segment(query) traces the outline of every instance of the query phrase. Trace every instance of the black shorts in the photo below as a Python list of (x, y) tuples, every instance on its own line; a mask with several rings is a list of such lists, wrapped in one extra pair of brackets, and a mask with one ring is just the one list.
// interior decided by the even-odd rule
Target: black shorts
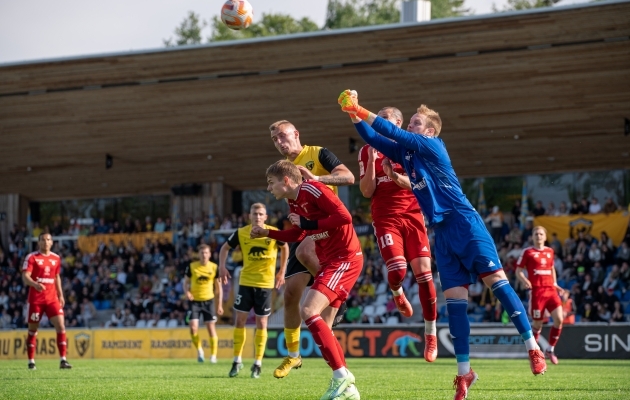
[(272, 289), (266, 288), (259, 288), (240, 285), (239, 290), (234, 302), (234, 309), (242, 312), (249, 313), (252, 308), (257, 316), (267, 316), (271, 314), (271, 297)]
[(190, 319), (200, 319), (200, 316), (203, 316), (204, 322), (214, 322), (218, 319), (215, 314), (214, 299), (206, 301), (192, 301), (190, 309)]
[(290, 249), (285, 276), (285, 279), (297, 274), (302, 273), (308, 273), (311, 277), (307, 286), (312, 286), (314, 279), (310, 273), (307, 268), (302, 265), (296, 256), (296, 250), (301, 242), (295, 242), (290, 244)]

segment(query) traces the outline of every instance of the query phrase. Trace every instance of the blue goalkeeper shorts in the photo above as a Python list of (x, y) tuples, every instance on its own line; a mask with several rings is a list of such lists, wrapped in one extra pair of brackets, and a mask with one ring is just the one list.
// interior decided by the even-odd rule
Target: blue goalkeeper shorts
[(442, 288), (444, 290), (477, 282), (479, 275), (496, 271), (502, 268), (494, 242), (479, 214), (475, 210), (468, 212), (453, 212), (443, 221), (433, 227), (435, 235), (435, 256)]

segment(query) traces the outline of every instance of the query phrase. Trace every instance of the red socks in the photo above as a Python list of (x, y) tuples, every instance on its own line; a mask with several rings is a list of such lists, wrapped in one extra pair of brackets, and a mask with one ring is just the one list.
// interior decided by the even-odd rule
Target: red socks
[(548, 341), (550, 346), (555, 346), (557, 343), (561, 334), (562, 328), (551, 327)]
[(387, 278), (389, 285), (390, 289), (396, 291), (401, 287), (405, 277), (407, 270), (407, 264), (405, 258), (401, 256), (397, 256), (387, 261), (386, 265), (388, 272)]
[(324, 321), (320, 315), (315, 315), (305, 321), (305, 322), (312, 335), (314, 340), (319, 347), (323, 357), (326, 361), (333, 371), (345, 367), (345, 358), (340, 345), (337, 340), (332, 331)]
[(28, 330), (28, 334), (26, 344), (27, 342), (27, 352), (28, 358), (29, 360), (33, 360), (35, 356), (36, 350), (36, 341), (37, 331), (34, 331)]
[(537, 343), (542, 329), (536, 330), (532, 325), (532, 332), (535, 340)]
[(58, 333), (57, 334), (57, 344), (60, 356), (61, 357), (66, 357), (67, 349), (67, 343), (65, 330), (64, 332)]
[(428, 321), (434, 321), (437, 319), (436, 298), (436, 294), (431, 271), (414, 275), (419, 286), (419, 296), (423, 311), (424, 319)]

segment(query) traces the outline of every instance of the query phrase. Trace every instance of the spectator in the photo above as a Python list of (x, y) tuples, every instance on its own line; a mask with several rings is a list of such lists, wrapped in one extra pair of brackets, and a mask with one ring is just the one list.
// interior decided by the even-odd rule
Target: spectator
[(579, 207), (580, 214), (588, 214), (589, 212), (589, 207), (590, 205), (588, 201), (584, 196), (580, 202)]
[(555, 216), (559, 215), (554, 203), (553, 201), (549, 202), (547, 209), (546, 207), (545, 215), (551, 216)]
[(620, 264), (624, 262), (629, 262), (630, 260), (630, 249), (627, 243), (626, 242), (622, 242), (617, 252), (616, 258), (616, 262)]
[(581, 213), (581, 209), (578, 203), (577, 202), (573, 202), (570, 209), (568, 214), (571, 215), (577, 215)]
[(165, 232), (166, 228), (166, 225), (162, 218), (158, 217), (155, 224), (154, 229), (155, 232), (160, 233)]
[(618, 208), (617, 204), (613, 201), (612, 197), (608, 197), (605, 203), (603, 208), (603, 212), (606, 214), (614, 213), (616, 212)]
[(150, 216), (146, 216), (143, 228), (143, 232), (151, 232), (153, 231), (153, 227), (152, 220)]
[(597, 308), (597, 314), (596, 319), (595, 321), (608, 323), (610, 321), (611, 317), (611, 313), (608, 309), (607, 305), (605, 304), (599, 304)]
[(622, 283), (624, 292), (629, 289), (630, 289), (630, 267), (628, 262), (623, 262), (621, 266), (620, 271), (619, 278)]
[(602, 208), (598, 201), (599, 200), (595, 197), (593, 197), (589, 206), (588, 211), (589, 209), (589, 214), (597, 214), (601, 212), (602, 210)]
[(498, 320), (497, 321), (495, 310), (491, 303), (486, 303), (484, 309), (483, 317), (482, 318), (482, 322), (497, 322)]
[(501, 240), (502, 235), (503, 221), (503, 216), (500, 211), (498, 206), (494, 206), (492, 209), (492, 213), (485, 218), (485, 222), (490, 224), (492, 236), (495, 242), (495, 244), (499, 244)]
[(97, 314), (96, 309), (94, 305), (88, 297), (83, 297), (81, 305), (81, 318), (85, 327), (90, 328), (91, 326), (91, 321), (95, 318)]
[(123, 325), (124, 316), (120, 308), (116, 307), (115, 311), (108, 322), (105, 327), (122, 327)]
[(562, 201), (559, 206), (557, 211), (557, 215), (560, 216), (568, 215), (569, 214), (569, 210), (567, 207), (567, 206), (566, 202)]
[(621, 304), (619, 301), (615, 301), (614, 304), (612, 314), (610, 319), (609, 322), (625, 322), (625, 318), (623, 308), (622, 309)]
[(533, 210), (532, 209), (532, 214), (536, 217), (542, 216), (545, 215), (546, 211), (544, 207), (543, 206), (542, 201), (537, 201)]
[(374, 301), (375, 293), (375, 288), (371, 281), (370, 276), (364, 276), (363, 283), (360, 287), (358, 291), (358, 295), (361, 300), (362, 304), (370, 304)]
[(126, 327), (134, 327), (136, 324), (136, 317), (134, 316), (129, 308), (125, 308), (123, 312), (122, 325)]
[(603, 282), (602, 287), (609, 293), (611, 293), (618, 289), (619, 289), (619, 275), (620, 271), (618, 265), (614, 265), (611, 270), (609, 274), (608, 274)]
[(596, 313), (593, 311), (591, 303), (585, 303), (581, 315), (581, 321), (586, 322), (594, 322), (598, 320)]
[(518, 243), (520, 245), (523, 241), (522, 236), (522, 232), (518, 225), (514, 224), (512, 228), (508, 234), (508, 244), (509, 244), (513, 245)]
[(344, 317), (347, 323), (357, 323), (360, 321), (361, 317), (362, 311), (358, 304), (358, 302), (356, 299), (352, 301), (351, 305), (347, 310)]
[(2, 308), (0, 312), (0, 329), (11, 329), (11, 325), (12, 319), (8, 312), (6, 308)]
[(10, 322), (11, 329), (20, 329), (24, 328), (24, 318), (23, 318), (21, 310), (15, 309), (13, 313), (13, 316)]
[(69, 309), (65, 311), (65, 327), (68, 328), (78, 327), (80, 326), (79, 322), (72, 309)]
[(520, 227), (521, 204), (521, 200), (515, 200), (515, 203), (512, 209), (512, 214), (514, 221), (515, 224)]
[(573, 300), (570, 296), (570, 292), (568, 290), (564, 290), (561, 295), (563, 311), (563, 325), (572, 325), (575, 323), (575, 319), (576, 309), (575, 304)]
[(602, 259), (602, 254), (600, 249), (597, 244), (598, 243), (592, 243), (590, 248), (588, 252), (588, 257), (591, 262), (591, 263), (600, 262)]

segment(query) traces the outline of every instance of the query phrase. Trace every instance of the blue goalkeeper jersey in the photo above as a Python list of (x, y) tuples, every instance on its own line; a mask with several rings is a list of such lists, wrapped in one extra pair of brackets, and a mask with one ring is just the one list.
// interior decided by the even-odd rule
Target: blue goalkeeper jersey
[(453, 168), (444, 143), (442, 139), (408, 132), (397, 127), (388, 121), (377, 116), (371, 127), (363, 121), (354, 125), (360, 136), (369, 144), (392, 160), (404, 166), (411, 183), (413, 193), (427, 218), (430, 227), (445, 220), (449, 214), (457, 212), (470, 212), (475, 210), (464, 194), (458, 179)]

